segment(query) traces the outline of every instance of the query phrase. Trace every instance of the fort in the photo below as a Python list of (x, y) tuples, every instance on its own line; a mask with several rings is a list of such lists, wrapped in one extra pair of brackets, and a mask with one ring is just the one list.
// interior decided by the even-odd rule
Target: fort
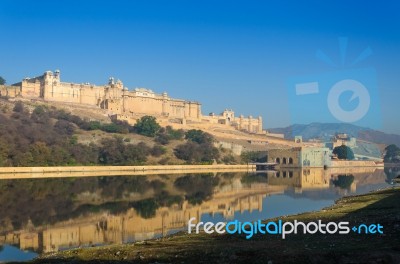
[(60, 71), (46, 71), (43, 75), (32, 78), (25, 78), (21, 81), (10, 86), (0, 85), (0, 97), (32, 99), (54, 102), (71, 103), (94, 106), (108, 111), (109, 116), (114, 119), (127, 121), (129, 123), (134, 124), (136, 120), (145, 115), (155, 116), (161, 124), (178, 124), (195, 123), (207, 126), (207, 125), (218, 124), (229, 126), (241, 131), (256, 134), (264, 134), (261, 117), (254, 118), (251, 116), (245, 117), (241, 114), (238, 118), (233, 111), (227, 109), (219, 115), (212, 113), (208, 115), (203, 115), (201, 109), (201, 104), (198, 102), (172, 98), (165, 92), (158, 94), (149, 89), (141, 88), (137, 88), (130, 90), (123, 85), (122, 81), (110, 77), (108, 83), (100, 86), (89, 83), (77, 84), (79, 83), (62, 82)]

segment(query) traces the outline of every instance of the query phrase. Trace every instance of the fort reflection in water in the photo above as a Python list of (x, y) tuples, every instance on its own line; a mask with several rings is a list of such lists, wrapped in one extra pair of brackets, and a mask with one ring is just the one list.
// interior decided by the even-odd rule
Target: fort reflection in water
[[(174, 197), (181, 195), (185, 198), (178, 202), (173, 202), (156, 207), (151, 215), (145, 215), (133, 207), (129, 207), (119, 212), (112, 212), (105, 207), (100, 210), (89, 211), (49, 224), (35, 225), (30, 221), (19, 228), (15, 228), (12, 223), (0, 230), (0, 244), (7, 244), (14, 245), (23, 250), (32, 250), (36, 252), (52, 252), (67, 248), (105, 244), (118, 244), (160, 237), (185, 229), (188, 219), (195, 217), (200, 220), (205, 216), (220, 215), (224, 220), (234, 219), (235, 215), (249, 212), (258, 211), (268, 210), (263, 204), (269, 196), (294, 193), (300, 195), (312, 192), (316, 193), (320, 192), (331, 193), (332, 200), (349, 193), (357, 193), (359, 188), (363, 190), (370, 190), (364, 186), (380, 186), (385, 185), (387, 180), (383, 169), (369, 168), (352, 168), (340, 169), (336, 168), (327, 170), (319, 169), (292, 169), (259, 173), (219, 173), (209, 176), (220, 179), (213, 186), (209, 196), (198, 202), (190, 200), (187, 190), (177, 188), (177, 179), (182, 178), (182, 175), (156, 175), (146, 176), (154, 182), (161, 182), (164, 190)], [(73, 196), (76, 204), (99, 203), (97, 190), (90, 190)], [(156, 195), (153, 189), (144, 193), (131, 193), (129, 198), (115, 198), (114, 202), (128, 199), (136, 201), (143, 199), (147, 201)], [(353, 179), (347, 186), (334, 186), (339, 175), (352, 175)], [(193, 191), (191, 198), (196, 197), (197, 193)], [(119, 176), (122, 181), (127, 176)], [(202, 188), (201, 184), (193, 188)], [(246, 219), (252, 221), (259, 219)], [(8, 222), (4, 218), (2, 222)], [(20, 214), (24, 214), (23, 209)]]

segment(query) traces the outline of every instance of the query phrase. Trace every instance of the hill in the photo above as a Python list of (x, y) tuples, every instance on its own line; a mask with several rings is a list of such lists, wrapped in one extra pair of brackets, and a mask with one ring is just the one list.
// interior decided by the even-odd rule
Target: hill
[(315, 139), (319, 139), (323, 141), (329, 141), (331, 137), (337, 133), (346, 133), (361, 140), (372, 142), (378, 144), (383, 144), (387, 145), (392, 144), (400, 145), (400, 135), (392, 134), (388, 134), (381, 131), (371, 129), (350, 124), (338, 123), (312, 123), (308, 124), (295, 124), (287, 127), (281, 128), (277, 128), (267, 129), (272, 133), (281, 133), (285, 135), (285, 138), (291, 139), (296, 135), (301, 135), (303, 138), (303, 140)]
[[(70, 112), (64, 108), (42, 102), (28, 101), (9, 101), (0, 99), (0, 167), (63, 166), (86, 165), (120, 165), (191, 164), (210, 164), (214, 162), (234, 164), (241, 161), (240, 157), (227, 150), (221, 151), (214, 144), (214, 138), (208, 133), (195, 129), (183, 130), (170, 127), (161, 127), (154, 117), (144, 116), (134, 126), (122, 121), (108, 119), (102, 112), (91, 109), (82, 109)], [(79, 115), (71, 114), (79, 111)]]

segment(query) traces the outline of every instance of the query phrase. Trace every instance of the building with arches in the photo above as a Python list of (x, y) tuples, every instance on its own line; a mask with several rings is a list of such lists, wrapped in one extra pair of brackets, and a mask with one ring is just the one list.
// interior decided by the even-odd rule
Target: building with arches
[(303, 147), (298, 147), (283, 149), (273, 149), (269, 150), (267, 155), (269, 163), (276, 163), (278, 167), (282, 168), (286, 168), (311, 167), (326, 167), (330, 166), (331, 162), (331, 152), (328, 148), (324, 147), (320, 147), (302, 146)]

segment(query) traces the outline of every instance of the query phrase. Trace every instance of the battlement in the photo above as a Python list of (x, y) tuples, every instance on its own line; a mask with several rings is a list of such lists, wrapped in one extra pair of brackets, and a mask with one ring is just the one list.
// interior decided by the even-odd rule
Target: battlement
[(39, 76), (31, 78), (27, 77), (20, 82), (16, 83), (11, 86), (0, 86), (0, 96), (15, 97), (20, 97), (30, 99), (40, 99), (47, 101), (82, 104), (94, 106), (108, 110), (109, 114), (114, 116), (121, 117), (123, 116), (125, 120), (135, 120), (137, 116), (150, 115), (154, 116), (180, 120), (184, 123), (187, 121), (201, 123), (214, 123), (223, 124), (235, 127), (236, 129), (252, 133), (263, 133), (262, 126), (262, 117), (254, 118), (250, 116), (246, 118), (242, 116), (235, 117), (233, 109), (226, 109), (219, 115), (202, 116), (200, 102), (172, 98), (165, 92), (159, 94), (147, 88), (137, 88), (130, 90), (124, 86), (122, 81), (110, 77), (107, 84), (101, 85), (92, 84), (88, 82), (84, 83), (61, 82), (61, 73), (58, 69), (53, 72), (48, 70)]

